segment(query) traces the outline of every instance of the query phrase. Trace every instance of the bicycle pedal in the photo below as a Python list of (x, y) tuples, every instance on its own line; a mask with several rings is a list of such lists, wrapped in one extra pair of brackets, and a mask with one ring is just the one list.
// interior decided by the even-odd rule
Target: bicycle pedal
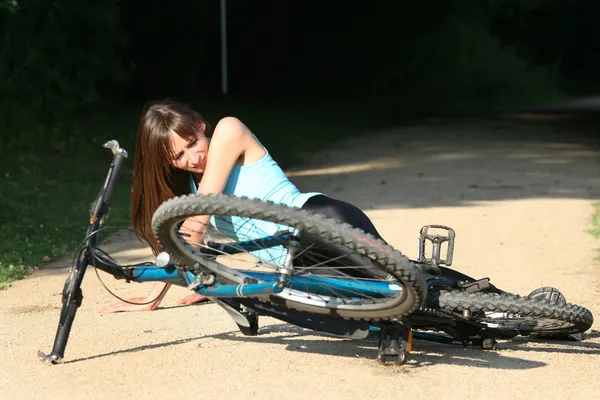
[(404, 365), (408, 360), (408, 356), (412, 349), (412, 343), (413, 335), (411, 329), (400, 325), (383, 325), (379, 332), (379, 346), (376, 359), (381, 365)]
[[(450, 227), (442, 225), (425, 225), (420, 229), (419, 244), (419, 253), (418, 260), (420, 263), (436, 265), (444, 265), (449, 266), (452, 264), (455, 238), (455, 231)], [(431, 257), (427, 257), (425, 254), (425, 248), (428, 241), (432, 243)], [(442, 259), (441, 252), (443, 243), (447, 243), (446, 255)], [(446, 234), (438, 234), (440, 233), (430, 234), (429, 231), (433, 229), (442, 230), (446, 232)]]

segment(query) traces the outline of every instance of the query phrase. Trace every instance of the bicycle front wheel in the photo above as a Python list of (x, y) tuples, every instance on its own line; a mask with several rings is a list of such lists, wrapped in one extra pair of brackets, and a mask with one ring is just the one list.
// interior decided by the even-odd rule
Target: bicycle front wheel
[[(259, 200), (222, 195), (189, 195), (173, 198), (163, 203), (154, 214), (152, 224), (154, 233), (162, 246), (178, 262), (189, 267), (202, 263), (204, 257), (213, 257), (221, 264), (244, 273), (240, 267), (271, 271), (271, 277), (284, 261), (289, 243), (280, 242), (284, 239), (294, 243), (292, 285), (284, 289), (282, 293), (256, 296), (261, 300), (272, 302), (289, 308), (350, 319), (378, 320), (399, 318), (412, 312), (421, 306), (426, 290), (421, 274), (408, 258), (381, 240), (349, 225), (301, 209)], [(211, 224), (204, 228), (210, 239), (199, 243), (189, 243), (190, 235), (182, 232), (182, 222), (201, 215), (211, 215)], [(238, 284), (243, 283), (235, 274), (228, 274), (215, 270), (220, 279)], [(278, 236), (278, 246), (272, 246), (274, 234), (288, 231), (289, 235)], [(311, 238), (309, 244), (301, 238)], [(357, 265), (357, 258), (363, 261)], [(265, 246), (270, 240), (271, 246)]]

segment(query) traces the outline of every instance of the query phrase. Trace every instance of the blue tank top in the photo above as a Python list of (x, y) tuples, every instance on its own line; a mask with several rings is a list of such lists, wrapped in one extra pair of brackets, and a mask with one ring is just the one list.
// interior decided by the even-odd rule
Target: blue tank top
[[(322, 194), (318, 192), (300, 192), (296, 186), (289, 180), (283, 171), (273, 159), (265, 148), (266, 153), (264, 157), (250, 164), (242, 166), (234, 166), (224, 188), (223, 193), (229, 195), (239, 197), (245, 197), (278, 203), (293, 207), (301, 208), (310, 197)], [(265, 221), (234, 216), (212, 216), (210, 223), (219, 233), (236, 241), (256, 240), (291, 228), (283, 225)], [(281, 266), (288, 251), (282, 246), (252, 252), (261, 262), (276, 266)], [(197, 185), (190, 173), (190, 187), (192, 193), (196, 193)]]

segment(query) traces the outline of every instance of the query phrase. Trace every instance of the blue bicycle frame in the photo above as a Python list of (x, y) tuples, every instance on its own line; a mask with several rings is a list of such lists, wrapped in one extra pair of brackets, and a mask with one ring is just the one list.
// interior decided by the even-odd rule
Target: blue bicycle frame
[[(401, 288), (397, 283), (340, 277), (328, 277), (316, 275), (283, 276), (275, 272), (271, 273), (246, 270), (234, 270), (248, 279), (253, 283), (229, 284), (222, 284), (217, 280), (209, 285), (199, 285), (192, 289), (202, 295), (209, 297), (249, 297), (281, 293), (285, 287), (293, 290), (306, 291), (319, 295), (328, 296), (344, 296), (357, 300), (364, 298), (379, 298), (397, 296)], [(183, 271), (170, 264), (164, 267), (159, 267), (153, 263), (144, 263), (125, 267), (129, 270), (126, 279), (141, 282), (160, 281), (169, 283), (179, 286), (187, 287), (196, 279), (196, 275), (189, 271)], [(236, 254), (244, 252), (250, 252), (285, 245), (288, 234), (282, 234), (269, 236), (256, 240), (224, 244), (218, 243), (209, 243), (209, 247), (201, 250), (207, 258), (224, 254)], [(119, 277), (114, 273), (115, 266), (103, 259), (96, 257), (96, 266), (100, 269)]]
[[(355, 278), (333, 277), (323, 277), (316, 275), (290, 276), (287, 287), (294, 290), (308, 291), (315, 294), (326, 296), (345, 296), (356, 299), (365, 298), (380, 298), (398, 295), (400, 287), (393, 282), (388, 282), (367, 280), (363, 281)], [(228, 284), (224, 285), (217, 282), (211, 285), (201, 285), (192, 290), (202, 295), (210, 297), (249, 297), (276, 293), (280, 293), (284, 287), (279, 284), (279, 274), (273, 273), (245, 270), (235, 270), (238, 272), (258, 281), (257, 283), (237, 284)], [(137, 282), (150, 282), (161, 281), (179, 286), (186, 287), (195, 279), (196, 275), (189, 271), (182, 271), (172, 265), (160, 267), (153, 263), (144, 263), (130, 268), (131, 275), (126, 278)], [(99, 269), (106, 270), (99, 265)]]

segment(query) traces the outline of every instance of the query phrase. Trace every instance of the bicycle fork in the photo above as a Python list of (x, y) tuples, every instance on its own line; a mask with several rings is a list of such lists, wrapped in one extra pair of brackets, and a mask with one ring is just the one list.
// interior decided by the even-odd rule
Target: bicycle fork
[(55, 364), (60, 362), (64, 357), (65, 350), (72, 326), (77, 310), (82, 304), (83, 296), (81, 288), (81, 284), (86, 270), (89, 263), (89, 259), (88, 247), (84, 247), (77, 256), (75, 268), (65, 282), (62, 294), (62, 307), (58, 326), (54, 342), (53, 348), (51, 353), (47, 355), (41, 351), (37, 352), (42, 361), (48, 364)]
[(38, 350), (38, 355), (45, 363), (52, 364), (59, 363), (64, 357), (64, 353), (73, 322), (78, 308), (82, 303), (83, 298), (81, 286), (87, 267), (91, 263), (94, 256), (94, 246), (89, 245), (95, 243), (94, 235), (108, 213), (122, 165), (128, 155), (126, 150), (121, 148), (117, 140), (110, 140), (102, 146), (109, 149), (114, 155), (103, 185), (90, 211), (90, 223), (83, 246), (78, 250), (74, 267), (64, 285), (62, 295), (62, 307), (57, 331), (52, 352), (48, 355)]

